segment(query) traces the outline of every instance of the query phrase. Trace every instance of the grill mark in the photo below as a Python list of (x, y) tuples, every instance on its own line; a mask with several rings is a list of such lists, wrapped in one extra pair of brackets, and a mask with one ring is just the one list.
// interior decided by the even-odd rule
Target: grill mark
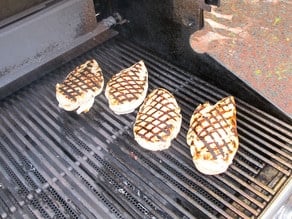
[[(213, 143), (215, 143), (217, 148), (218, 148), (221, 155), (223, 152), (221, 148), (220, 146), (219, 148), (219, 145), (215, 140), (214, 136), (209, 134), (206, 129), (206, 135), (203, 136), (199, 135), (199, 137), (203, 139), (200, 140), (202, 140), (204, 144), (204, 145), (203, 149), (204, 148), (206, 147), (207, 149), (212, 155), (214, 159), (217, 159), (217, 155), (214, 150), (215, 149), (210, 146), (210, 142), (209, 144), (205, 139), (206, 136), (210, 136), (213, 140)], [(210, 127), (213, 127), (210, 119), (209, 118), (205, 118), (206, 122), (207, 120), (209, 124), (210, 125), (206, 127), (208, 128), (204, 128), (207, 129)], [(203, 128), (202, 131), (204, 130)], [(215, 129), (214, 131), (216, 132)]]
[[(59, 89), (61, 90), (62, 94), (66, 96), (66, 97), (75, 101), (77, 100), (77, 96), (83, 95), (81, 94), (90, 90), (94, 90), (95, 87), (99, 89), (101, 88), (102, 81), (103, 81), (101, 69), (99, 68), (98, 64), (91, 60), (79, 66), (78, 66), (71, 72), (60, 86)], [(93, 68), (96, 68), (96, 73), (92, 72)]]
[[(141, 137), (149, 141), (153, 142), (155, 138), (156, 138), (162, 141), (165, 141), (167, 137), (171, 135), (171, 130), (175, 128), (173, 125), (168, 123), (172, 120), (177, 121), (180, 116), (179, 112), (171, 109), (179, 109), (173, 102), (170, 102), (162, 95), (167, 94), (171, 98), (175, 98), (162, 90), (157, 90), (153, 95), (149, 96), (149, 99), (155, 97), (149, 105), (145, 106), (144, 104), (139, 115), (139, 119), (135, 126), (138, 127), (136, 134)], [(153, 115), (157, 115), (157, 112), (161, 112), (160, 116), (156, 117)], [(165, 107), (169, 109), (165, 111), (160, 110)], [(143, 112), (147, 106), (149, 109), (145, 112)], [(163, 100), (159, 101), (158, 99), (162, 96)], [(146, 119), (140, 119), (145, 115)], [(153, 126), (152, 128), (148, 128), (149, 125)], [(165, 115), (167, 119), (162, 119)], [(155, 129), (158, 129), (158, 131), (154, 132)], [(151, 113), (148, 112), (153, 110), (153, 112)], [(154, 107), (148, 107), (152, 105)], [(174, 114), (176, 115), (171, 115), (170, 113)], [(161, 105), (160, 107), (157, 105)], [(172, 106), (172, 108), (169, 107)]]
[(110, 88), (109, 93), (114, 99), (114, 100), (118, 102), (118, 104), (121, 104), (125, 102), (130, 102), (139, 98), (139, 95), (144, 91), (145, 85), (147, 78), (147, 76), (144, 77), (144, 81), (140, 79), (139, 74), (142, 69), (142, 64), (138, 63), (137, 63), (128, 69), (124, 70), (120, 75), (116, 76), (116, 75), (110, 80), (109, 84)]
[[(227, 126), (228, 126), (228, 121), (230, 118), (229, 116), (226, 120), (223, 115), (224, 114), (220, 114), (220, 112), (217, 108), (216, 111)], [(227, 133), (226, 128), (223, 128), (225, 127), (221, 125), (221, 122), (219, 122), (220, 127), (226, 134), (227, 137), (228, 135), (228, 131)], [(226, 148), (227, 146), (228, 151), (230, 151), (229, 145), (228, 144), (225, 139), (222, 140), (224, 141)], [(223, 136), (218, 132), (218, 133), (221, 138), (221, 140)], [(231, 111), (231, 110), (227, 111), (224, 111), (224, 113), (227, 113)], [(222, 148), (224, 147), (223, 145)]]
[[(208, 112), (213, 116), (210, 118), (206, 117), (202, 117), (205, 118), (200, 122), (207, 121), (208, 125), (204, 127), (200, 126), (202, 127), (202, 129), (197, 135), (204, 144), (204, 148), (203, 146), (202, 149), (205, 148), (209, 151), (214, 159), (217, 159), (218, 155), (220, 155), (221, 154), (223, 158), (226, 158), (225, 154), (223, 150), (224, 147), (227, 147), (228, 151), (231, 151), (227, 141), (225, 140), (218, 130), (223, 130), (228, 137), (228, 133), (222, 124), (222, 120), (227, 127), (228, 125), (228, 120), (231, 119), (230, 117), (226, 118), (224, 118), (223, 114), (225, 114), (233, 110), (226, 111), (222, 110), (225, 112), (221, 113), (216, 106), (212, 111)], [(217, 133), (222, 140), (224, 144), (220, 145), (215, 139), (213, 133)], [(213, 143), (215, 143), (216, 147), (219, 151), (221, 153), (217, 154), (215, 153), (214, 148), (210, 146)], [(204, 139), (208, 136), (209, 136), (211, 137), (213, 141), (212, 142), (208, 142)], [(199, 125), (199, 123), (198, 123), (192, 128), (194, 132)], [(225, 103), (226, 107), (227, 106), (233, 103), (229, 99), (228, 103)], [(213, 127), (218, 123), (220, 127), (216, 129), (216, 128)], [(211, 127), (214, 129), (210, 131), (207, 131), (208, 127), (209, 128)], [(214, 118), (215, 122), (212, 123), (210, 119)], [(219, 115), (221, 119), (217, 119), (217, 115)], [(206, 134), (204, 135), (200, 135), (204, 132), (206, 132)]]
[[(83, 80), (84, 85), (88, 86), (86, 87), (88, 88), (83, 90), (89, 90), (94, 88), (94, 86), (98, 88), (101, 88), (101, 81), (102, 81), (100, 77), (101, 73), (100, 69), (99, 71), (98, 69), (97, 74), (95, 74), (89, 70), (91, 70), (90, 68), (86, 68), (81, 72), (79, 73), (87, 79), (85, 80), (90, 80), (90, 81), (92, 84), (85, 83)], [(97, 81), (93, 80), (96, 79), (97, 79)], [(86, 73), (87, 72), (89, 73)]]

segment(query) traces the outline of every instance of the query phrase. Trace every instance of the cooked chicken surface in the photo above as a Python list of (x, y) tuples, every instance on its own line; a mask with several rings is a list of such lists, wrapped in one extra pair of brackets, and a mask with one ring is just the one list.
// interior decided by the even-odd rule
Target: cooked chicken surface
[(215, 105), (211, 105), (207, 102), (198, 106), (191, 117), (189, 129), (187, 135), (187, 142), (190, 147), (191, 154), (193, 158), (193, 161), (198, 170), (206, 174), (219, 174), (225, 172), (232, 161), (238, 149), (239, 143), (237, 130), (235, 101), (233, 96), (229, 96), (219, 101)]
[(168, 91), (162, 88), (159, 88), (152, 91), (146, 98), (137, 115), (133, 130), (134, 130), (135, 141), (136, 140), (140, 146), (146, 149), (154, 151), (163, 150), (169, 148), (172, 140), (176, 137), (180, 130), (182, 119), (180, 108), (177, 103), (175, 97)]
[(101, 93), (104, 85), (104, 80), (103, 76), (102, 71), (95, 59), (91, 59), (82, 64), (69, 73), (65, 79), (61, 84), (57, 83), (56, 86), (56, 97), (59, 103), (59, 107), (67, 111), (77, 110), (78, 115), (83, 112), (88, 112), (93, 105), (95, 96)]
[(106, 86), (105, 95), (108, 100), (110, 109), (114, 111), (117, 114), (124, 114), (132, 112), (142, 103), (146, 96), (148, 88), (148, 72), (145, 65), (143, 61), (141, 60), (130, 67), (123, 70), (113, 76), (109, 81)]

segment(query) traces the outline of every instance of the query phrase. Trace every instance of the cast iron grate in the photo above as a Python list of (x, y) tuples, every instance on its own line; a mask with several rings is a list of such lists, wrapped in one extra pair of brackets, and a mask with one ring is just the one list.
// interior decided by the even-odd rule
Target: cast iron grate
[[(206, 176), (197, 171), (192, 162), (189, 150), (185, 139), (191, 114), (197, 105), (207, 100), (213, 103), (228, 94), (133, 44), (116, 38), (105, 43), (77, 58), (1, 102), (0, 117), (0, 218), (95, 218), (218, 218), (257, 218), (285, 183), (291, 176), (292, 157), (291, 142), (291, 125), (277, 119), (236, 98), (238, 113), (238, 129), (240, 137), (240, 148), (233, 163), (225, 174), (213, 176)], [(140, 60), (144, 60), (149, 72), (149, 91), (158, 87), (164, 87), (173, 93), (182, 109), (183, 121), (181, 131), (169, 150), (161, 152), (149, 152), (139, 147), (133, 138), (132, 127), (137, 110), (133, 113), (119, 116), (110, 111), (105, 97), (103, 93), (96, 98), (94, 106), (87, 114), (79, 115), (73, 112), (66, 112), (58, 108), (55, 96), (55, 84), (63, 80), (70, 70), (90, 58), (95, 58), (102, 68), (106, 83), (114, 73)]]

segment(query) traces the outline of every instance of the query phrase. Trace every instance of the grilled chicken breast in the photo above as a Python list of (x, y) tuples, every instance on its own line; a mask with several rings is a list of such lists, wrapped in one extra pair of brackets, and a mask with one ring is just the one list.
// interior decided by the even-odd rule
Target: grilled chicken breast
[(141, 60), (130, 67), (123, 70), (113, 76), (109, 81), (106, 86), (105, 95), (108, 100), (110, 109), (114, 111), (114, 113), (119, 114), (124, 114), (133, 112), (138, 106), (142, 103), (146, 96), (148, 88), (148, 72), (145, 65), (143, 61)]
[(198, 106), (191, 117), (189, 129), (187, 135), (187, 143), (190, 147), (191, 154), (193, 158), (193, 161), (197, 169), (203, 173), (208, 175), (224, 173), (232, 162), (232, 161), (238, 149), (239, 143), (236, 120), (236, 114), (235, 101), (232, 95), (221, 100), (214, 105), (211, 105), (207, 102)]
[(180, 130), (182, 119), (180, 108), (177, 103), (174, 97), (171, 93), (164, 89), (159, 88), (152, 91), (146, 98), (137, 115), (133, 130), (135, 139), (139, 145), (146, 149), (154, 151), (163, 150), (169, 148), (171, 144), (172, 139), (176, 137)]
[(79, 114), (83, 112), (88, 112), (93, 105), (95, 96), (101, 93), (104, 85), (104, 80), (101, 68), (99, 66), (96, 60), (92, 59), (87, 61), (79, 66), (78, 66), (71, 72), (68, 75), (65, 79), (62, 84), (56, 84), (56, 97), (59, 103), (59, 107), (67, 111), (72, 111), (77, 109), (77, 113)]

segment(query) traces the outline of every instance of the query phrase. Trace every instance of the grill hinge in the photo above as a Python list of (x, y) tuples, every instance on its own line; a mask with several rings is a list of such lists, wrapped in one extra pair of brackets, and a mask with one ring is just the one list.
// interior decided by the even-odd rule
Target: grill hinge
[(219, 7), (220, 5), (220, 0), (198, 0), (198, 2), (200, 9), (207, 11), (209, 11), (210, 13), (211, 9), (211, 5), (214, 5)]

